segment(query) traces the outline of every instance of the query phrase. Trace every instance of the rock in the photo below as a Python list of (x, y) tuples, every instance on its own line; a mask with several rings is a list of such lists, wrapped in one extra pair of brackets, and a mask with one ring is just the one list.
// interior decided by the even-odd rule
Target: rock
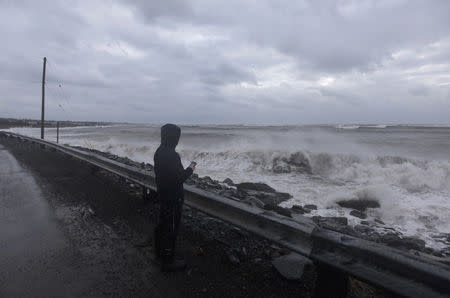
[(302, 206), (298, 205), (293, 205), (291, 208), (292, 211), (298, 213), (302, 214), (307, 213), (311, 212), (310, 211), (308, 208), (308, 210), (303, 208)]
[(369, 226), (371, 224), (367, 221), (361, 221), (360, 224), (363, 225)]
[(261, 192), (251, 192), (251, 194), (261, 201), (266, 204), (272, 204), (277, 205), (284, 201), (288, 200), (292, 197), (289, 193), (273, 192), (275, 193)]
[(229, 178), (227, 178), (223, 180), (223, 183), (227, 184), (231, 186), (234, 186), (235, 185), (233, 181)]
[(273, 193), (277, 191), (265, 183), (257, 183), (245, 182), (236, 185), (238, 190), (243, 191), (249, 191), (247, 190), (254, 191), (260, 191), (264, 192)]
[(381, 235), (380, 242), (390, 245), (390, 243), (397, 243), (401, 241), (401, 239), (398, 234), (392, 232), (388, 232), (388, 233)]
[(319, 224), (338, 225), (348, 225), (348, 219), (345, 217), (327, 217), (317, 216), (313, 216), (312, 218), (315, 222)]
[(357, 217), (361, 219), (366, 219), (367, 217), (368, 216), (364, 213), (360, 211), (356, 210), (352, 210), (350, 213), (350, 215), (355, 216), (353, 217)]
[(212, 178), (209, 176), (206, 176), (202, 177), (203, 182), (209, 183), (213, 183), (214, 182)]
[(312, 266), (312, 261), (307, 258), (295, 253), (290, 253), (290, 254), (276, 258), (272, 262), (273, 265), (280, 274), (285, 278), (289, 280), (297, 280), (301, 279), (304, 271), (308, 268)]
[(358, 237), (363, 239), (375, 242), (378, 242), (380, 238), (380, 234), (375, 231), (375, 230), (368, 226), (362, 225), (356, 225), (354, 228), (355, 231), (359, 234)]
[(376, 223), (384, 225), (385, 224), (382, 220), (375, 218), (374, 220)]
[(396, 234), (392, 233), (387, 233), (381, 236), (380, 241), (388, 245), (393, 247), (406, 249), (408, 250), (413, 249), (411, 250), (425, 251), (425, 241), (414, 237), (401, 237)]
[(304, 205), (305, 210), (306, 209), (313, 210), (317, 210), (317, 206), (313, 204), (308, 204)]
[(342, 207), (355, 209), (360, 211), (364, 211), (368, 208), (379, 208), (380, 206), (379, 202), (374, 200), (362, 199), (363, 200), (355, 199), (351, 199), (353, 200), (348, 200), (338, 201), (337, 204)]
[(402, 238), (402, 246), (403, 246), (408, 249), (418, 250), (419, 251), (423, 251), (425, 248), (425, 242), (424, 240), (413, 237), (406, 237)]
[(270, 210), (275, 212), (281, 215), (289, 217), (292, 217), (290, 210), (286, 208), (281, 207), (277, 205), (269, 204), (265, 204), (263, 208), (266, 210)]
[(353, 236), (358, 236), (358, 233), (350, 226), (348, 226), (348, 221), (346, 217), (330, 217), (314, 216), (313, 215), (312, 220), (321, 227), (327, 229)]

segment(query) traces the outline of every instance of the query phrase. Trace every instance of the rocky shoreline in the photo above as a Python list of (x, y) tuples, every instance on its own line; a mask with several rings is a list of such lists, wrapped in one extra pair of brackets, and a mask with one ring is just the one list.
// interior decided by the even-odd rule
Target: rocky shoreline
[[(416, 237), (407, 236), (387, 225), (382, 221), (378, 219), (370, 220), (364, 220), (368, 217), (365, 212), (368, 208), (380, 208), (378, 201), (366, 200), (346, 200), (337, 202), (339, 206), (350, 209), (350, 215), (361, 219), (360, 224), (353, 226), (349, 225), (347, 217), (335, 217), (313, 216), (311, 218), (318, 226), (370, 241), (382, 243), (395, 248), (416, 253), (421, 253), (433, 256), (439, 261), (450, 264), (450, 234), (437, 235), (437, 239), (448, 246), (443, 250), (438, 251), (425, 245), (425, 241)], [(215, 180), (208, 176), (201, 177), (195, 174), (185, 182), (187, 184), (217, 194), (230, 199), (239, 201), (262, 209), (269, 210), (281, 215), (294, 218), (298, 215), (304, 215), (309, 216), (312, 210), (317, 210), (317, 206), (312, 204), (298, 205), (294, 205), (290, 208), (286, 208), (279, 206), (279, 204), (293, 197), (288, 193), (280, 192), (263, 183), (259, 183), (247, 182), (236, 184), (229, 178), (222, 181)], [(89, 149), (82, 147), (77, 147), (77, 149), (93, 152), (125, 164), (150, 171), (153, 171), (153, 165), (146, 163), (139, 163), (126, 157), (122, 157), (93, 149)]]

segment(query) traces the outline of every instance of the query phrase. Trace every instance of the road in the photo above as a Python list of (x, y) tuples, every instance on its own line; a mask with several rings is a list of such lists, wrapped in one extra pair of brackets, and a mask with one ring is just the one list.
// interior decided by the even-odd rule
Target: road
[(27, 170), (20, 166), (16, 159), (0, 144), (0, 276), (0, 297), (39, 297), (90, 296), (94, 294), (96, 281), (102, 276), (90, 270), (86, 270), (78, 265), (79, 254), (72, 246), (70, 240), (64, 234), (54, 214), (47, 201), (43, 198), (41, 190), (33, 177)]

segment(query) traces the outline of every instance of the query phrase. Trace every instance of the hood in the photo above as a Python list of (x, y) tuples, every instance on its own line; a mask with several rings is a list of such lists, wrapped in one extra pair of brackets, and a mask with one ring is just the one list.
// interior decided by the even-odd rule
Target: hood
[(165, 125), (161, 127), (161, 144), (163, 147), (167, 147), (174, 148), (177, 146), (180, 137), (181, 131), (180, 127), (177, 126), (173, 124), (165, 124)]

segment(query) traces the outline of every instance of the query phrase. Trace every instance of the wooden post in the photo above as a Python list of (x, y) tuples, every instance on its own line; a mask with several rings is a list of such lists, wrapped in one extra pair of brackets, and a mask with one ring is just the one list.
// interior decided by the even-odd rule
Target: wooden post
[(59, 143), (59, 121), (57, 121), (57, 143)]
[(44, 139), (44, 122), (45, 104), (45, 84), (46, 66), (47, 59), (48, 58), (44, 57), (43, 63), (43, 67), (42, 86), (42, 100), (41, 119), (41, 139)]

